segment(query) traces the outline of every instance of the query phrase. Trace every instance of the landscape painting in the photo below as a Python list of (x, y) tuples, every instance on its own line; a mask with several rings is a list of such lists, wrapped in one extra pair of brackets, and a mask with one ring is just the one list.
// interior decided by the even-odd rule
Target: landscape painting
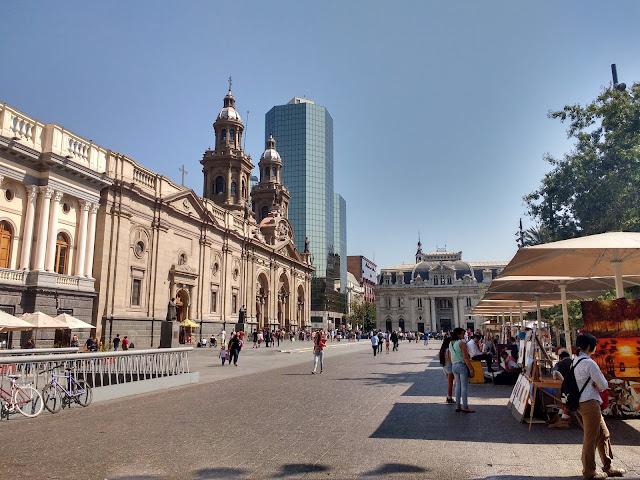
[(599, 338), (598, 346), (595, 353), (592, 357), (598, 364), (612, 386), (610, 390), (610, 407), (602, 412), (606, 414), (622, 416), (640, 416), (640, 299), (617, 299), (586, 302), (582, 302), (582, 311), (585, 331)]

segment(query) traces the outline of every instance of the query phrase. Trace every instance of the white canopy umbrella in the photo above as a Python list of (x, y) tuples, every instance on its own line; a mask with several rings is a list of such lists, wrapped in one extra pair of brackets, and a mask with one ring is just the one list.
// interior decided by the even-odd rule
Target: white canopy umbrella
[(64, 329), (69, 328), (65, 322), (54, 318), (41, 312), (36, 312), (32, 313), (27, 313), (22, 315), (22, 319), (31, 324), (32, 328), (37, 329)]
[(613, 277), (617, 298), (624, 298), (623, 285), (623, 275), (633, 275), (637, 276), (640, 272), (640, 233), (632, 232), (609, 232), (605, 233), (521, 248), (499, 276), (545, 276), (557, 275), (582, 278), (603, 277)]
[(89, 329), (96, 328), (90, 324), (76, 318), (66, 313), (63, 313), (53, 318), (56, 320), (59, 320), (63, 322), (67, 325), (66, 328), (71, 329)]
[[(504, 276), (504, 270), (500, 277), (493, 280), (483, 300), (488, 299), (523, 300), (549, 303), (552, 305), (561, 304), (562, 308), (566, 347), (570, 349), (571, 345), (569, 334), (569, 324), (567, 304), (568, 300), (586, 300), (595, 298), (620, 284), (622, 288), (640, 284), (640, 275), (627, 275), (618, 280), (611, 277), (600, 277), (580, 278), (564, 276)], [(540, 305), (537, 310), (538, 321), (540, 321)]]
[(18, 330), (29, 330), (34, 328), (33, 325), (20, 318), (11, 315), (3, 311), (0, 311), (0, 332), (4, 332)]

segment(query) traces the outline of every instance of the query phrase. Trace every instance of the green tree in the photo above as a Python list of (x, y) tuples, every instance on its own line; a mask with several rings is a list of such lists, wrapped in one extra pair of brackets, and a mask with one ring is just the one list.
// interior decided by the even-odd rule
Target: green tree
[(541, 228), (548, 229), (550, 241), (605, 232), (613, 230), (640, 231), (640, 84), (636, 83), (627, 92), (607, 88), (593, 101), (584, 107), (578, 104), (565, 106), (562, 110), (549, 112), (549, 117), (568, 123), (567, 136), (575, 140), (574, 149), (559, 160), (547, 154), (544, 158), (554, 167), (544, 177), (538, 189), (524, 197), (528, 214), (539, 222)]
[(375, 307), (372, 303), (360, 302), (355, 302), (355, 301), (350, 304), (351, 313), (349, 315), (349, 320), (353, 328), (357, 326), (364, 328), (365, 332), (375, 328), (376, 322), (376, 312)]
[(524, 246), (530, 246), (548, 243), (551, 239), (548, 228), (541, 226), (539, 227), (531, 227), (524, 232), (523, 238)]

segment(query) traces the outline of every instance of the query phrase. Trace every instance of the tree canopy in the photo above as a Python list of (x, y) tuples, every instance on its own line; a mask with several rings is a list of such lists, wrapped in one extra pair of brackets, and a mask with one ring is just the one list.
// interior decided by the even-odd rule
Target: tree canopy
[(561, 159), (546, 155), (545, 159), (554, 168), (546, 174), (537, 190), (524, 197), (528, 212), (548, 235), (550, 241), (617, 230), (630, 231), (640, 231), (640, 84), (636, 83), (628, 91), (606, 89), (593, 101), (584, 107), (578, 104), (565, 106), (562, 110), (549, 112), (549, 117), (568, 123), (567, 136), (576, 140), (574, 148)]

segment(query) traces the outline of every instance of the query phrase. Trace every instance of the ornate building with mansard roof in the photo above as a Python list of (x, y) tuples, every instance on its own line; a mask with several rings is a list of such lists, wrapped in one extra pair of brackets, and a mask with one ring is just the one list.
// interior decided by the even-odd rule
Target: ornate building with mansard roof
[[(257, 327), (297, 329), (310, 325), (310, 287), (312, 268), (309, 254), (298, 252), (293, 240), (295, 235), (287, 218), (288, 191), (280, 184), (280, 177), (269, 179), (270, 204), (266, 217), (257, 219), (250, 207), (251, 158), (242, 149), (243, 122), (235, 109), (235, 100), (229, 90), (214, 124), (215, 150), (208, 149), (202, 158), (204, 186), (203, 197), (140, 165), (125, 155), (99, 146), (55, 124), (44, 124), (5, 104), (0, 105), (0, 308), (15, 315), (39, 310), (52, 316), (65, 311), (96, 326), (97, 336), (107, 342), (118, 332), (139, 347), (159, 346), (160, 322), (166, 318), (169, 299), (176, 297), (178, 319), (197, 323), (194, 333), (199, 337), (234, 328), (245, 310), (245, 328), (250, 330)], [(276, 147), (268, 142), (263, 159), (273, 162)]]
[(472, 329), (479, 328), (483, 321), (483, 317), (471, 316), (471, 309), (480, 301), (493, 278), (506, 266), (508, 262), (468, 262), (462, 259), (462, 252), (450, 252), (441, 250), (425, 254), (419, 240), (414, 264), (404, 264), (381, 269), (375, 290), (377, 306), (377, 327), (386, 330), (419, 331), (447, 331), (459, 326)]

